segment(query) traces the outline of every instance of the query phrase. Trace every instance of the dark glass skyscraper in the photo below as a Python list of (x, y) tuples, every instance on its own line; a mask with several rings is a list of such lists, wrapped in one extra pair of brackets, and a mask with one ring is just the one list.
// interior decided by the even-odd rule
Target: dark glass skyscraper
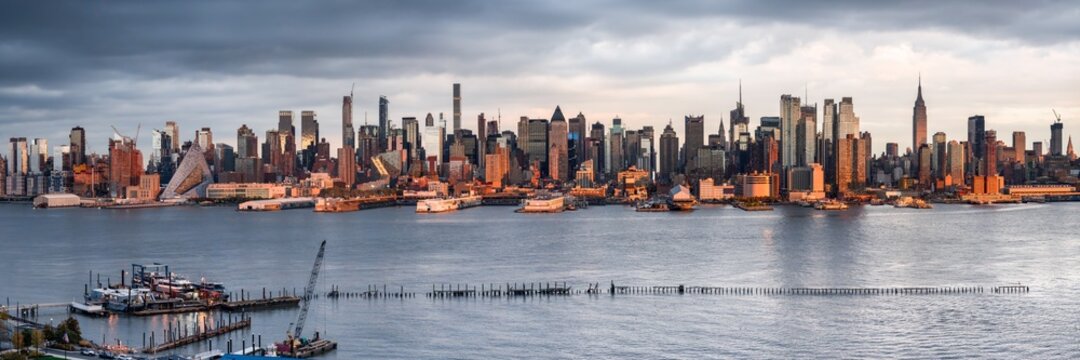
[(388, 114), (388, 110), (389, 100), (384, 96), (380, 96), (379, 101), (379, 119), (377, 139), (378, 149), (379, 152), (386, 152), (388, 144), (387, 140), (388, 122), (389, 121)]

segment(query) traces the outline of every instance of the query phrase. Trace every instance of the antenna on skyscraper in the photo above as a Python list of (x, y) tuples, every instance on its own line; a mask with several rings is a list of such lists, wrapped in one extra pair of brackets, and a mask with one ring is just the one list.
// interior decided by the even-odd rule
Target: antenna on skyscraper
[(349, 99), (350, 97), (350, 101), (353, 100), (355, 87), (355, 82), (353, 82), (352, 85), (350, 92)]
[(743, 106), (742, 105), (742, 94), (741, 77), (739, 80), (739, 89), (738, 87), (739, 95), (739, 107)]
[(501, 123), (501, 108), (497, 108), (497, 122), (499, 126), (500, 130), (502, 128)]

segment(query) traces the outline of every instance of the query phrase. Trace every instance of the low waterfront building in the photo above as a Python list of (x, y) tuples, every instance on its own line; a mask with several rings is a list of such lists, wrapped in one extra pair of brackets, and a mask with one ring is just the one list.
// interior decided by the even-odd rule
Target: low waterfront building
[(33, 199), (33, 206), (36, 208), (49, 208), (72, 207), (80, 206), (81, 200), (77, 195), (71, 194), (46, 194), (44, 195), (39, 195)]
[(824, 173), (822, 165), (814, 163), (808, 166), (800, 167), (795, 167), (788, 170), (788, 177), (787, 181), (788, 187), (788, 201), (794, 201), (804, 200), (809, 201), (819, 200), (825, 198)]
[(1036, 196), (1059, 195), (1069, 195), (1077, 192), (1076, 186), (1064, 184), (1046, 184), (1044, 185), (1012, 185), (1005, 188), (1006, 192), (1013, 196)]
[(736, 180), (737, 187), (736, 192), (740, 198), (773, 198), (777, 195), (774, 191), (774, 174), (770, 173), (753, 173), (737, 175)]
[(718, 201), (732, 198), (735, 194), (735, 188), (733, 185), (725, 184), (715, 184), (715, 180), (711, 178), (707, 178), (699, 181), (698, 190), (699, 196), (698, 194), (699, 201)]
[(265, 183), (227, 183), (223, 184), (211, 184), (207, 189), (207, 198), (212, 199), (273, 199), (284, 198), (286, 191), (285, 186)]

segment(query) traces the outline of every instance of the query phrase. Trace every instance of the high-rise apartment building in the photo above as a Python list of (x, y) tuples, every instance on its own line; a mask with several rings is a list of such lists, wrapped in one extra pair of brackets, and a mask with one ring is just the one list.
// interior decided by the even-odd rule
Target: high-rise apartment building
[(1060, 121), (1056, 121), (1050, 125), (1051, 132), (1050, 145), (1050, 155), (1055, 156), (1059, 156), (1063, 155), (1063, 125)]
[(343, 97), (342, 113), (342, 147), (347, 147), (356, 148), (355, 138), (356, 134), (353, 124), (352, 114), (353, 112), (353, 95), (351, 92), (350, 95)]
[(379, 101), (379, 118), (377, 139), (378, 147), (378, 151), (381, 153), (388, 150), (388, 138), (389, 116), (388, 111), (389, 101), (386, 96), (380, 96)]
[(460, 83), (453, 83), (453, 112), (452, 123), (453, 127), (452, 129), (455, 137), (459, 136), (461, 128), (461, 119), (462, 115), (461, 106), (461, 87)]
[(798, 140), (798, 123), (802, 116), (800, 98), (785, 94), (781, 96), (780, 105), (780, 116), (781, 122), (780, 127), (781, 135), (779, 140), (781, 148), (780, 159), (784, 173), (788, 168), (799, 165), (797, 149)]

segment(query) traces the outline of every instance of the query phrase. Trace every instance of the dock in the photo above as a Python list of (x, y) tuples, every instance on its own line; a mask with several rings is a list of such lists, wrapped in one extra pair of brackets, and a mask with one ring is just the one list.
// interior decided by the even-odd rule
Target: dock
[[(671, 285), (633, 286), (617, 285), (613, 282), (608, 286), (604, 286), (599, 283), (590, 283), (584, 288), (575, 288), (564, 282), (529, 282), (525, 283), (481, 284), (432, 284), (430, 290), (423, 293), (426, 298), (485, 298), (586, 295), (707, 295), (730, 296), (901, 296), (936, 295), (989, 294), (1025, 294), (1031, 291), (1030, 287), (1025, 285), (1011, 285), (987, 287), (983, 286), (916, 286), (894, 287), (760, 287)], [(324, 296), (331, 299), (387, 299), (416, 297), (416, 293), (406, 291), (403, 285), (392, 288), (369, 285), (366, 291), (347, 292), (336, 287)]]
[(299, 305), (301, 298), (296, 296), (284, 295), (282, 296), (256, 299), (226, 302), (214, 304), (214, 306), (223, 310), (231, 312), (273, 308), (295, 307)]
[(173, 328), (171, 325), (169, 330), (164, 330), (163, 333), (166, 342), (159, 345), (155, 344), (155, 333), (150, 336), (151, 345), (140, 351), (147, 354), (152, 354), (195, 343), (229, 333), (238, 330), (251, 327), (251, 318), (246, 318), (239, 321), (215, 328), (197, 328), (192, 331), (193, 333), (188, 334), (188, 329), (183, 329), (183, 334), (179, 328)]

